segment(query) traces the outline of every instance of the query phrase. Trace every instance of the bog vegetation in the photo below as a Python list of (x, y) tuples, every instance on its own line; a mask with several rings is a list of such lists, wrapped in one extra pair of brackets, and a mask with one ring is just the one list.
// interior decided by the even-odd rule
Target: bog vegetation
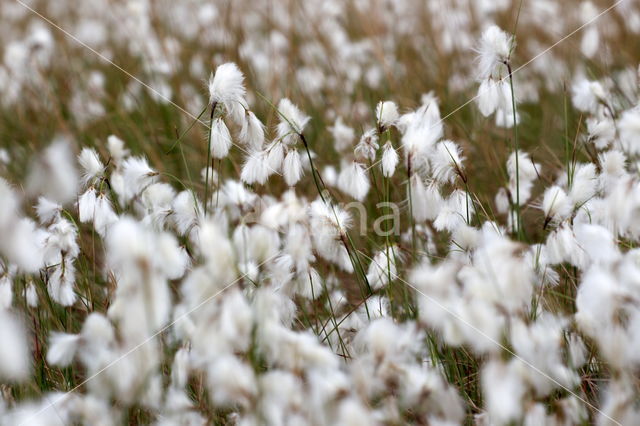
[(522, 0), (336, 1), (5, 0), (0, 9), (0, 425), (128, 424), (349, 425), (510, 425), (634, 425), (639, 422), (640, 312), (640, 121), (638, 64), (640, 57), (640, 5), (635, 1)]

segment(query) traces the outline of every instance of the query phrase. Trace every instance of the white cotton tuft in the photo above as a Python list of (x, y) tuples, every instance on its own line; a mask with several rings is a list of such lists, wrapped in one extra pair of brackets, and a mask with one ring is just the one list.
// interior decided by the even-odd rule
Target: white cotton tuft
[(96, 199), (94, 212), (93, 215), (93, 222), (94, 228), (98, 234), (104, 238), (108, 227), (118, 221), (118, 217), (113, 208), (111, 203), (105, 194), (99, 194)]
[(89, 184), (103, 172), (104, 166), (100, 160), (98, 155), (94, 149), (90, 148), (83, 148), (78, 158), (78, 161), (82, 169), (82, 176), (81, 180), (83, 187)]
[(219, 65), (216, 70), (210, 77), (208, 85), (209, 93), (209, 104), (219, 103), (223, 105), (230, 111), (246, 105), (244, 98), (246, 91), (243, 84), (244, 76), (236, 64), (230, 62)]
[(518, 157), (517, 174), (516, 171), (516, 154), (514, 151), (509, 157), (507, 163), (507, 170), (509, 178), (509, 183), (508, 188), (515, 204), (519, 194), (519, 202), (521, 206), (525, 205), (531, 196), (531, 193), (535, 179), (536, 179), (541, 168), (541, 166), (533, 161), (526, 152), (518, 151)]
[(361, 201), (365, 198), (370, 188), (370, 184), (365, 170), (363, 165), (354, 161), (342, 169), (338, 178), (338, 186), (340, 190), (356, 199), (356, 200)]
[(474, 204), (469, 194), (461, 190), (454, 190), (446, 200), (443, 206), (437, 214), (437, 216), (434, 222), (434, 226), (438, 231), (447, 230), (452, 231), (461, 225), (470, 224), (474, 214), (475, 214)]
[(125, 147), (124, 141), (114, 135), (110, 135), (107, 139), (107, 147), (110, 155), (113, 159), (115, 164), (118, 165), (129, 155), (129, 151)]
[(585, 78), (580, 78), (572, 85), (572, 102), (577, 109), (581, 111), (595, 113), (597, 110), (599, 105), (605, 101), (607, 97), (604, 88), (599, 82), (586, 80)]
[(483, 32), (480, 40), (480, 44), (477, 50), (479, 63), (478, 70), (478, 80), (483, 80), (491, 77), (496, 66), (501, 64), (509, 59), (510, 52), (514, 43), (512, 36), (508, 34), (495, 25), (492, 25)]
[(597, 52), (599, 47), (600, 41), (600, 36), (598, 30), (596, 26), (590, 26), (584, 31), (580, 45), (580, 49), (583, 54), (588, 58), (593, 58)]
[(381, 163), (382, 172), (385, 177), (388, 178), (392, 177), (394, 175), (397, 165), (399, 161), (399, 156), (390, 141), (387, 141), (383, 147), (383, 151)]
[(599, 183), (601, 188), (607, 193), (616, 186), (620, 178), (626, 174), (626, 164), (627, 160), (625, 155), (621, 152), (616, 150), (610, 150), (599, 155), (598, 159), (601, 167), (601, 173), (599, 177)]
[[(588, 58), (590, 59), (594, 57), (598, 50), (600, 42), (600, 34), (596, 25), (590, 25), (583, 31), (580, 47), (581, 52)], [(598, 17), (598, 10), (591, 1), (584, 1), (580, 6), (580, 18), (585, 24), (590, 23)]]
[(0, 276), (0, 309), (10, 309), (13, 301), (13, 283), (11, 278), (7, 275)]
[(281, 142), (276, 140), (271, 143), (267, 148), (267, 163), (270, 173), (281, 169), (285, 154), (284, 149), (284, 144)]
[(427, 156), (432, 149), (434, 144), (442, 137), (444, 130), (438, 107), (436, 102), (432, 102), (427, 105), (423, 105), (417, 110), (404, 115), (399, 120), (399, 127), (404, 130), (403, 136), (401, 141), (406, 155), (415, 160), (415, 156)]
[(34, 308), (38, 306), (39, 302), (37, 291), (34, 283), (33, 282), (29, 282), (29, 283), (25, 289), (24, 295), (28, 306)]
[(80, 335), (55, 332), (50, 336), (49, 347), (46, 358), (48, 364), (56, 366), (65, 367), (71, 364), (80, 343)]
[(509, 195), (506, 188), (502, 187), (497, 191), (495, 198), (495, 203), (497, 211), (502, 214), (506, 214), (509, 210), (510, 204)]
[(270, 174), (270, 170), (268, 162), (268, 157), (266, 151), (256, 151), (248, 154), (246, 161), (242, 168), (241, 175), (241, 180), (248, 184), (252, 184), (256, 183), (263, 185), (267, 180)]
[(376, 107), (376, 118), (378, 125), (381, 129), (385, 129), (390, 127), (394, 125), (396, 121), (399, 117), (397, 106), (394, 102), (390, 101), (380, 101)]
[(580, 248), (588, 256), (589, 264), (592, 265), (596, 263), (601, 264), (608, 264), (612, 263), (620, 257), (620, 254), (614, 240), (613, 236), (609, 230), (599, 225), (593, 224), (580, 223), (574, 225), (574, 232), (576, 240)]
[(351, 148), (356, 136), (354, 129), (344, 124), (342, 117), (337, 117), (335, 121), (333, 126), (328, 128), (329, 131), (333, 137), (334, 141), (334, 147), (337, 152), (342, 152)]
[(238, 137), (241, 142), (247, 145), (254, 150), (262, 150), (265, 136), (264, 133), (264, 125), (252, 111), (248, 111), (245, 115), (242, 125), (240, 133)]
[(623, 112), (618, 122), (618, 126), (620, 134), (620, 141), (625, 152), (634, 155), (640, 153), (640, 107), (637, 107)]
[(507, 424), (518, 420), (522, 414), (522, 400), (526, 392), (526, 388), (520, 376), (519, 368), (516, 359), (506, 364), (499, 361), (491, 361), (484, 366), (482, 372), (482, 386), (485, 405), (491, 420), (491, 424)]
[(570, 200), (565, 191), (560, 186), (555, 185), (548, 188), (544, 193), (542, 204), (542, 210), (545, 215), (545, 221), (548, 222), (550, 221), (556, 223), (562, 221), (571, 213), (572, 207)]
[(283, 98), (278, 105), (278, 109), (280, 121), (277, 128), (278, 139), (280, 138), (288, 145), (294, 144), (296, 140), (293, 136), (303, 133), (304, 129), (310, 118), (301, 112), (299, 108), (295, 105), (287, 98)]
[(418, 222), (435, 219), (443, 205), (442, 197), (436, 185), (432, 184), (425, 185), (420, 177), (415, 173), (411, 178), (407, 198), (410, 202), (412, 217)]
[(478, 107), (483, 116), (487, 117), (494, 113), (501, 103), (502, 92), (499, 86), (500, 83), (492, 79), (485, 79), (480, 84), (476, 100), (478, 104)]
[(288, 152), (285, 157), (283, 163), (282, 168), (283, 176), (287, 185), (294, 186), (300, 179), (303, 173), (302, 165), (300, 155), (297, 149), (293, 149)]
[(589, 138), (588, 140), (593, 143), (596, 148), (600, 150), (607, 148), (614, 140), (616, 136), (616, 127), (612, 119), (606, 117), (598, 118), (589, 117), (586, 121)]
[(38, 198), (38, 203), (36, 206), (36, 212), (41, 224), (47, 224), (51, 222), (60, 217), (60, 213), (62, 210), (62, 206), (59, 204), (51, 201), (42, 196)]
[(462, 174), (462, 163), (461, 150), (455, 142), (448, 140), (437, 142), (430, 156), (430, 159), (432, 167), (433, 178), (440, 183), (453, 183), (456, 176)]
[(197, 224), (198, 220), (202, 215), (202, 207), (195, 198), (194, 194), (186, 190), (179, 193), (173, 201), (172, 204), (172, 211), (173, 213), (170, 218), (179, 234), (184, 235)]
[(322, 179), (325, 183), (328, 186), (332, 187), (336, 187), (337, 185), (338, 174), (335, 167), (328, 165), (330, 166), (325, 166), (321, 173)]
[(91, 187), (81, 195), (78, 199), (77, 205), (78, 207), (78, 214), (80, 222), (85, 223), (92, 221), (95, 213), (97, 197), (95, 189)]
[(574, 166), (570, 190), (568, 194), (574, 206), (579, 207), (596, 195), (597, 189), (597, 177), (595, 165), (590, 163), (583, 164), (581, 163)]
[(53, 272), (49, 275), (47, 283), (47, 288), (51, 298), (56, 302), (63, 306), (70, 306), (74, 304), (76, 300), (76, 295), (74, 291), (75, 275), (76, 271), (72, 261), (66, 260), (63, 263), (53, 268)]
[(118, 194), (120, 197), (122, 202), (126, 203), (136, 196), (137, 196), (147, 187), (156, 181), (158, 173), (150, 167), (146, 159), (142, 157), (130, 157), (125, 160), (122, 165), (122, 174), (123, 186), (119, 190)]
[(216, 358), (215, 360), (207, 369), (208, 386), (210, 397), (213, 403), (219, 406), (234, 405), (239, 403), (243, 405), (247, 405), (257, 391), (257, 387), (255, 375), (252, 368), (248, 365), (232, 355), (224, 355)]
[(26, 190), (29, 195), (43, 195), (48, 199), (63, 205), (68, 203), (75, 199), (77, 193), (77, 189), (79, 178), (70, 141), (65, 138), (57, 137), (54, 141), (31, 166), (27, 180)]
[(3, 235), (0, 241), (0, 246), (4, 251), (4, 256), (12, 263), (25, 272), (36, 272), (43, 266), (44, 258), (44, 254), (42, 244), (42, 235), (41, 230), (37, 229), (35, 223), (31, 220), (27, 218), (21, 218), (12, 223), (10, 227), (3, 230)]
[(372, 259), (367, 271), (367, 280), (374, 291), (384, 287), (390, 282), (395, 280), (397, 276), (396, 260), (398, 255), (398, 250), (396, 246), (390, 246), (379, 251)]
[(0, 375), (3, 379), (15, 382), (26, 379), (29, 373), (31, 360), (32, 359), (28, 345), (26, 330), (18, 318), (6, 310), (0, 310), (0, 341), (3, 343), (0, 346)]
[(222, 118), (218, 118), (213, 121), (210, 132), (210, 146), (212, 157), (220, 159), (227, 156), (232, 145), (233, 144), (229, 130), (224, 122)]
[(368, 129), (362, 136), (359, 142), (354, 150), (354, 154), (356, 159), (367, 160), (373, 162), (375, 160), (379, 146), (378, 143), (378, 137), (375, 129)]

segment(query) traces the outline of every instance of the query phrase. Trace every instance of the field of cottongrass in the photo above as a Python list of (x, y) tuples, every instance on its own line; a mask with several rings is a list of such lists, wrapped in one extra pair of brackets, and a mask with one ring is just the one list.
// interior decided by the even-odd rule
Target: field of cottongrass
[(640, 5), (639, 1), (469, 0), (210, 0), (2, 0), (0, 10), (0, 425), (234, 424), (243, 425), (640, 425), (640, 105)]

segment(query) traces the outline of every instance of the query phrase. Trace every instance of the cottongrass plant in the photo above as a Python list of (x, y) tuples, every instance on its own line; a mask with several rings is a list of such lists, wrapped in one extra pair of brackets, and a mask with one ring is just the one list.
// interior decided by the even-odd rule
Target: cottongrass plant
[[(515, 38), (494, 24), (511, 2), (458, 2), (447, 8), (400, 3), (369, 17), (387, 31), (354, 40), (344, 26), (351, 13), (378, 10), (366, 0), (350, 6), (259, 2), (257, 9), (211, 5), (168, 5), (162, 12), (143, 2), (115, 8), (123, 27), (143, 41), (131, 54), (145, 53), (156, 90), (143, 105), (172, 122), (172, 99), (184, 98), (200, 115), (172, 124), (165, 145), (178, 148), (177, 171), (168, 164), (172, 149), (137, 143), (138, 133), (95, 124), (114, 107), (106, 101), (111, 83), (95, 73), (86, 88), (74, 87), (60, 118), (78, 113), (77, 119), (26, 160), (24, 171), (12, 168), (28, 151), (19, 145), (0, 150), (0, 424), (284, 425), (459, 424), (496, 425), (635, 424), (640, 417), (638, 372), (640, 347), (640, 219), (640, 125), (637, 64), (617, 73), (595, 73), (553, 56), (541, 57), (545, 69), (513, 69)], [(25, 87), (51, 95), (40, 69), (55, 62), (55, 40), (45, 27), (34, 26), (30, 34), (8, 43), (0, 73), (3, 106), (16, 106)], [(422, 85), (407, 78), (411, 95), (384, 79), (413, 74), (394, 56), (433, 37), (439, 40), (437, 54), (452, 60), (443, 89), (422, 94)], [(237, 55), (215, 55), (217, 65), (208, 82), (208, 99), (173, 73), (184, 53), (178, 40), (194, 40), (206, 47), (239, 44)], [(558, 147), (519, 144), (537, 129), (533, 106), (551, 93), (559, 94), (564, 115), (560, 128), (544, 123)], [(519, 30), (553, 23), (563, 6), (544, 1), (518, 19), (518, 57), (527, 57), (534, 43)], [(579, 50), (594, 63), (612, 33), (592, 25), (579, 41)], [(126, 84), (116, 102), (133, 123), (144, 85)], [(464, 91), (477, 94), (464, 119), (453, 120), (448, 96)], [(161, 37), (153, 25), (169, 10), (177, 23), (190, 16), (190, 24), (173, 29), (180, 38)], [(640, 10), (627, 4), (621, 28), (640, 32)], [(584, 24), (599, 15), (596, 3), (582, 2), (575, 19)], [(188, 68), (202, 79), (211, 60), (195, 53)], [(411, 37), (425, 15), (442, 34)], [(77, 32), (101, 48), (109, 47), (103, 37), (78, 24)], [(278, 24), (264, 37), (255, 37), (267, 17)], [(277, 79), (289, 77), (300, 89), (283, 90)], [(333, 59), (333, 75), (311, 59)], [(303, 17), (310, 11), (321, 23), (312, 31)], [(483, 150), (483, 144), (499, 145), (509, 138), (514, 138), (500, 150)], [(495, 158), (493, 163), (476, 164), (486, 151)], [(77, 13), (91, 17), (92, 8), (84, 5)], [(203, 125), (206, 138), (188, 130)], [(20, 14), (7, 6), (9, 22)], [(56, 105), (47, 96), (50, 115)], [(479, 22), (471, 25), (469, 10)]]

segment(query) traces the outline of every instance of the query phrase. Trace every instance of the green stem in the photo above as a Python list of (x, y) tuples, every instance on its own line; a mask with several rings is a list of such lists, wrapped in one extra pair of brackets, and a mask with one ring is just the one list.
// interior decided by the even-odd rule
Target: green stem
[(411, 186), (412, 171), (411, 162), (411, 157), (410, 153), (407, 162), (407, 175), (408, 177), (407, 184), (409, 203), (409, 215), (412, 237), (412, 248), (414, 260), (416, 257), (416, 241), (415, 224), (413, 216), (413, 206)]
[(514, 141), (516, 176), (516, 214), (517, 220), (516, 231), (518, 240), (522, 240), (521, 225), (520, 196), (519, 181), (519, 143), (518, 136), (517, 115), (512, 70), (509, 61), (505, 61), (508, 70), (511, 92), (511, 97), (513, 117)]
[(209, 187), (209, 170), (211, 159), (211, 131), (212, 125), (217, 104), (215, 101), (212, 105), (210, 117), (209, 122), (209, 128), (207, 148), (207, 159), (205, 177), (205, 186), (204, 209), (204, 215), (206, 219), (208, 207)]

